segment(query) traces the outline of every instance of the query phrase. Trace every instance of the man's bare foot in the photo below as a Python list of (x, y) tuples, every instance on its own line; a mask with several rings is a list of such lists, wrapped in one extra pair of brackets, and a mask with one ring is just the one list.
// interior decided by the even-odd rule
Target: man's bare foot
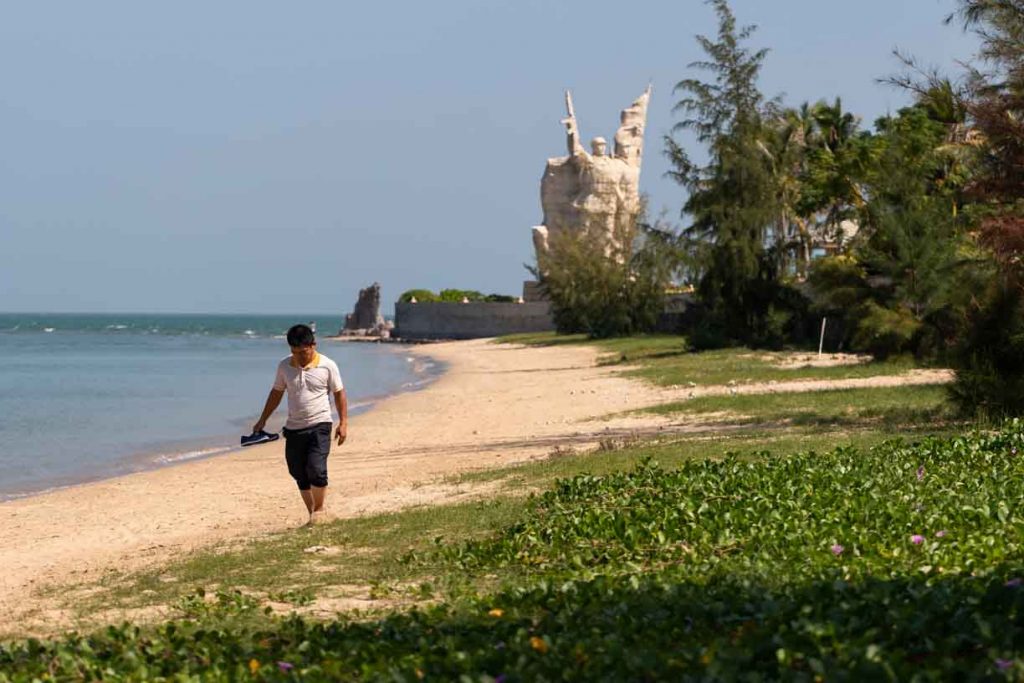
[(326, 520), (325, 513), (321, 510), (319, 511), (315, 511), (311, 513), (307, 525), (310, 526), (318, 525), (324, 523)]

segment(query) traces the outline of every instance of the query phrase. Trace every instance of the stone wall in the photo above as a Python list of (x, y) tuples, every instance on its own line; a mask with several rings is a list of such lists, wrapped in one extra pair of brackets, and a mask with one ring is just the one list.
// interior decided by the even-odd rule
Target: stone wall
[(516, 333), (551, 331), (554, 327), (548, 302), (500, 303), (472, 302), (468, 303), (408, 303), (396, 302), (395, 307), (395, 328), (392, 335), (401, 339), (466, 339), (490, 337)]

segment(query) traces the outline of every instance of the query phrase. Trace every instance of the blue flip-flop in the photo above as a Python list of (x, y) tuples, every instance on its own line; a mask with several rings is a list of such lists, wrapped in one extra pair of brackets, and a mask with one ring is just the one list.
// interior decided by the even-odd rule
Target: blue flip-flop
[(246, 436), (241, 436), (240, 441), (242, 447), (250, 446), (274, 441), (279, 439), (280, 435), (276, 433), (268, 433), (265, 431), (261, 430)]

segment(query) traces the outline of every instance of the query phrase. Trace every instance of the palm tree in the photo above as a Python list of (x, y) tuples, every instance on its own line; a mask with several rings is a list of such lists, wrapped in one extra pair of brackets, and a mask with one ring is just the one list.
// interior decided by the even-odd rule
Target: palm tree
[(851, 113), (843, 111), (841, 98), (837, 97), (832, 105), (820, 100), (811, 110), (810, 114), (820, 131), (822, 144), (833, 153), (837, 153), (855, 134), (859, 125), (859, 118)]
[(807, 220), (799, 211), (802, 193), (803, 177), (806, 171), (806, 153), (808, 146), (817, 143), (817, 129), (809, 104), (805, 103), (798, 109), (786, 109), (766, 126), (765, 140), (761, 144), (761, 148), (769, 161), (776, 191), (777, 216), (773, 228), (774, 241), (784, 273), (787, 269), (790, 254), (799, 250), (799, 257), (795, 259), (797, 273), (804, 277), (810, 260), (810, 233)]
[(841, 99), (837, 97), (832, 105), (821, 100), (810, 108), (809, 113), (816, 126), (815, 143), (808, 148), (808, 179), (802, 211), (814, 224), (815, 238), (824, 241), (839, 241), (842, 223), (851, 219), (867, 204), (860, 180), (869, 161), (867, 148), (860, 144), (859, 117), (843, 109)]

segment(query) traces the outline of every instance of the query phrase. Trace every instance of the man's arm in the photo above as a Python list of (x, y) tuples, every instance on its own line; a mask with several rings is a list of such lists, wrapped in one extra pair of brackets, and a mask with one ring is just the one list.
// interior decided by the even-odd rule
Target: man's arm
[(340, 421), (335, 430), (335, 435), (339, 446), (343, 444), (347, 437), (347, 400), (345, 390), (342, 389), (334, 393), (334, 398)]
[(283, 390), (271, 389), (267, 397), (263, 411), (260, 418), (253, 426), (253, 433), (258, 432), (264, 428), (266, 422), (279, 405), (285, 392)]

